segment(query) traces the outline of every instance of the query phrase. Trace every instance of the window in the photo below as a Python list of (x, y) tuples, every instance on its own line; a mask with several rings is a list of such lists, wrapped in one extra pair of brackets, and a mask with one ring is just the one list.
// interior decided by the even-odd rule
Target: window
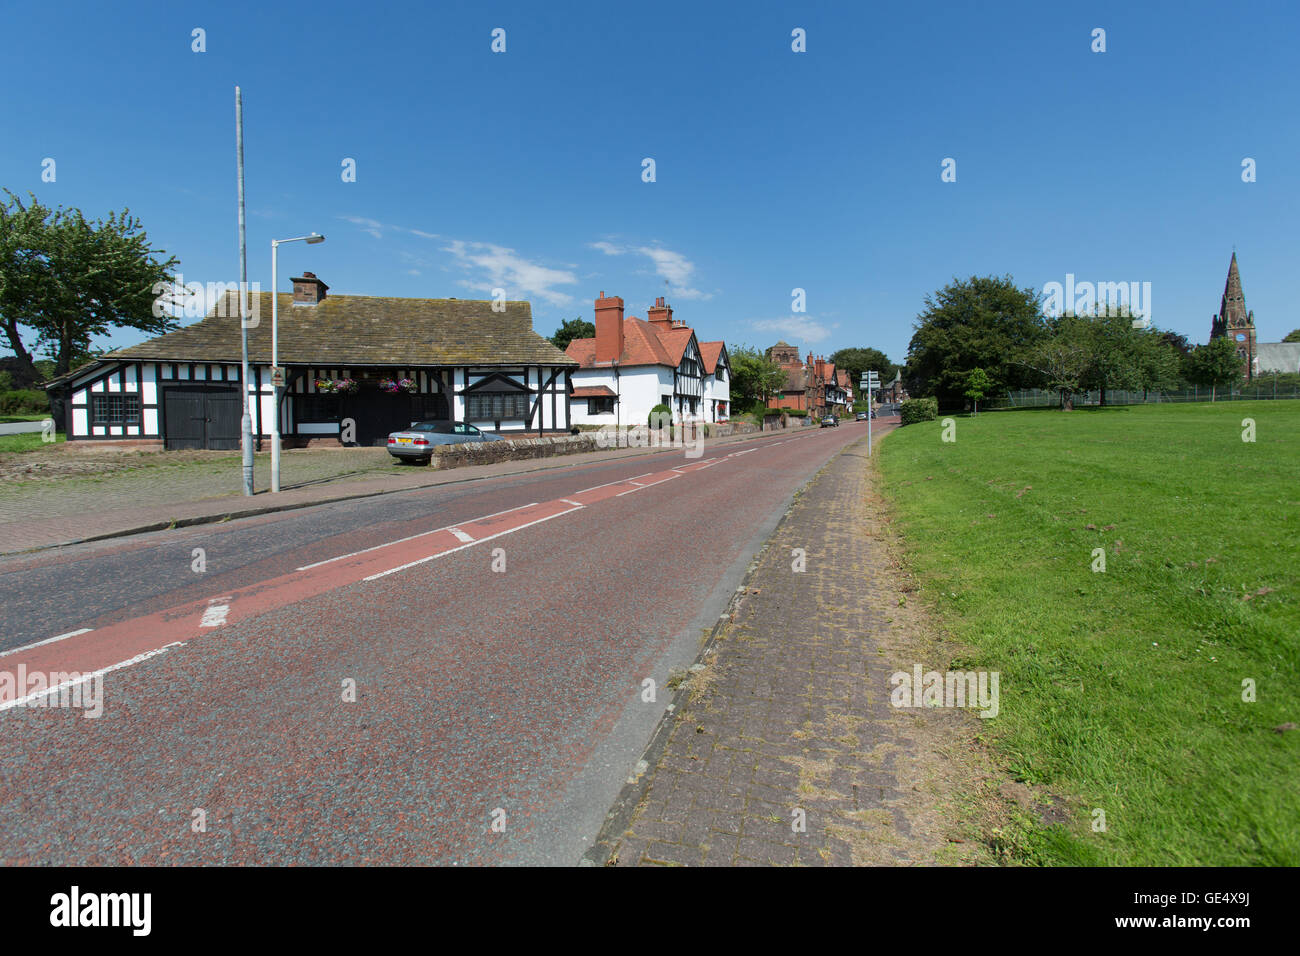
[(614, 412), (614, 403), (615, 399), (612, 397), (598, 397), (587, 399), (587, 410), (588, 414), (605, 414)]
[(98, 425), (137, 425), (140, 421), (140, 403), (138, 395), (128, 394), (113, 394), (109, 395), (92, 395), (92, 423)]
[(522, 419), (527, 417), (529, 409), (529, 394), (524, 392), (480, 392), (467, 395), (467, 408), (466, 417), (470, 419), (497, 421), (509, 419)]
[(299, 396), (300, 408), (298, 420), (302, 422), (330, 422), (337, 421), (340, 416), (340, 397), (332, 394), (311, 394)]

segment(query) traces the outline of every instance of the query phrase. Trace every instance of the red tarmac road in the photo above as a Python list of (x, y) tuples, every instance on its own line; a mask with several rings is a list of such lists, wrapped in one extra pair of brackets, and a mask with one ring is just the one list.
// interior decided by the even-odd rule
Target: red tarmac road
[[(431, 506), (428, 519), (372, 524), (362, 531), (322, 535), (310, 545), (211, 580), (209, 594), (182, 587), (44, 639), (0, 654), (0, 859), (8, 863), (574, 863), (588, 845), (666, 705), (668, 668), (688, 664), (793, 492), (864, 428), (847, 426), (710, 449), (692, 460), (678, 451), (506, 481), (488, 481), (459, 499), (455, 524)], [(56, 685), (80, 702), (103, 686), (103, 716), (91, 719), (43, 691)], [(190, 536), (217, 554), (234, 523)], [(645, 678), (658, 681), (657, 703), (642, 701)], [(434, 487), (407, 496), (434, 504), (441, 493)], [(278, 519), (311, 525), (313, 508)]]

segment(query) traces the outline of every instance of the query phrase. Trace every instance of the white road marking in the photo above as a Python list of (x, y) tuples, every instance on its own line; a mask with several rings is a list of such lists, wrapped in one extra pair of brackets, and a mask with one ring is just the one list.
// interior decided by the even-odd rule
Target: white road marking
[(576, 507), (586, 507), (578, 502), (571, 500), (567, 498), (560, 498), (558, 500), (567, 504), (573, 505)]
[(388, 570), (365, 577), (363, 581), (371, 581), (422, 564), (440, 557), (460, 551), (479, 543), (483, 543), (582, 509), (582, 505), (564, 511), (528, 522), (522, 525), (499, 532), (479, 539), (405, 564)]
[(225, 604), (219, 605), (211, 605), (206, 609), (200, 622), (200, 627), (214, 627), (222, 625), (226, 623), (226, 619), (229, 609), (229, 605)]
[(452, 527), (447, 530), (460, 541), (464, 543), (472, 542), (475, 540), (472, 536), (458, 528)]
[[(444, 526), (439, 528), (387, 542), (375, 546), (344, 554), (296, 568), (297, 571), (306, 571), (326, 564), (367, 553), (408, 541), (440, 532), (450, 530), (455, 526)], [(535, 506), (536, 502), (512, 508), (460, 522), (460, 524), (480, 522), (495, 517), (512, 512)]]
[(620, 497), (646, 489), (676, 478), (681, 477), (681, 473), (674, 473), (668, 477), (652, 483), (642, 484), (637, 484), (637, 487), (618, 493), (613, 497)]
[(158, 649), (152, 650), (81, 676), (75, 680), (63, 682), (56, 686), (27, 695), (22, 698), (0, 704), (0, 712), (16, 707), (24, 705), (33, 700), (41, 698), (114, 671), (128, 667), (164, 653), (170, 648), (185, 646), (185, 642), (171, 642)]
[(613, 485), (619, 484), (639, 478), (647, 477), (654, 473), (644, 473), (629, 479), (621, 479), (604, 483), (599, 485), (584, 489), (576, 493), (579, 495)]
[(0, 657), (14, 654), (34, 648), (46, 645), (91, 632), (91, 628), (82, 628), (47, 639), (18, 647), (10, 650), (0, 651)]

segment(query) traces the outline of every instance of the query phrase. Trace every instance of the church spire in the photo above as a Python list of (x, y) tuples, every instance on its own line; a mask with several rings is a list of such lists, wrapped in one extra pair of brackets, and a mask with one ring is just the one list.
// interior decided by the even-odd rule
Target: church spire
[(1215, 318), (1212, 336), (1222, 335), (1230, 330), (1249, 328), (1253, 326), (1253, 316), (1246, 310), (1242, 284), (1236, 254), (1234, 249), (1230, 264), (1218, 316)]

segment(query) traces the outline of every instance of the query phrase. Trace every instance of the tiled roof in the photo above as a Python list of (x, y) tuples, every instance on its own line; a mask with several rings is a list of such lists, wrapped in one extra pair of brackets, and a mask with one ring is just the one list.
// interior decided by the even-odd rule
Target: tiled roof
[(714, 374), (724, 345), (723, 341), (699, 343), (702, 363), (706, 374)]
[(571, 398), (587, 398), (610, 397), (617, 397), (615, 392), (610, 387), (603, 385), (596, 386), (585, 386), (575, 387), (571, 394)]
[[(624, 321), (624, 351), (619, 360), (620, 366), (659, 365), (675, 368), (680, 364), (680, 357), (685, 348), (685, 341), (689, 340), (690, 329), (679, 330), (687, 333), (675, 361), (652, 323), (635, 317), (626, 317)], [(578, 362), (581, 368), (595, 367), (595, 338), (572, 339), (567, 350), (568, 357)]]
[[(574, 365), (573, 361), (533, 329), (529, 302), (506, 302), (504, 311), (496, 312), (489, 300), (432, 299), (331, 295), (315, 305), (293, 305), (291, 294), (279, 294), (279, 360), (282, 365), (307, 364), (341, 367), (368, 365), (416, 366), (437, 365)], [(202, 321), (137, 345), (107, 353), (102, 359), (139, 359), (196, 362), (240, 362), (241, 342), (237, 292), (229, 292), (224, 309), (216, 308)], [(257, 293), (257, 325), (248, 330), (249, 361), (269, 364), (271, 349), (271, 292)]]

